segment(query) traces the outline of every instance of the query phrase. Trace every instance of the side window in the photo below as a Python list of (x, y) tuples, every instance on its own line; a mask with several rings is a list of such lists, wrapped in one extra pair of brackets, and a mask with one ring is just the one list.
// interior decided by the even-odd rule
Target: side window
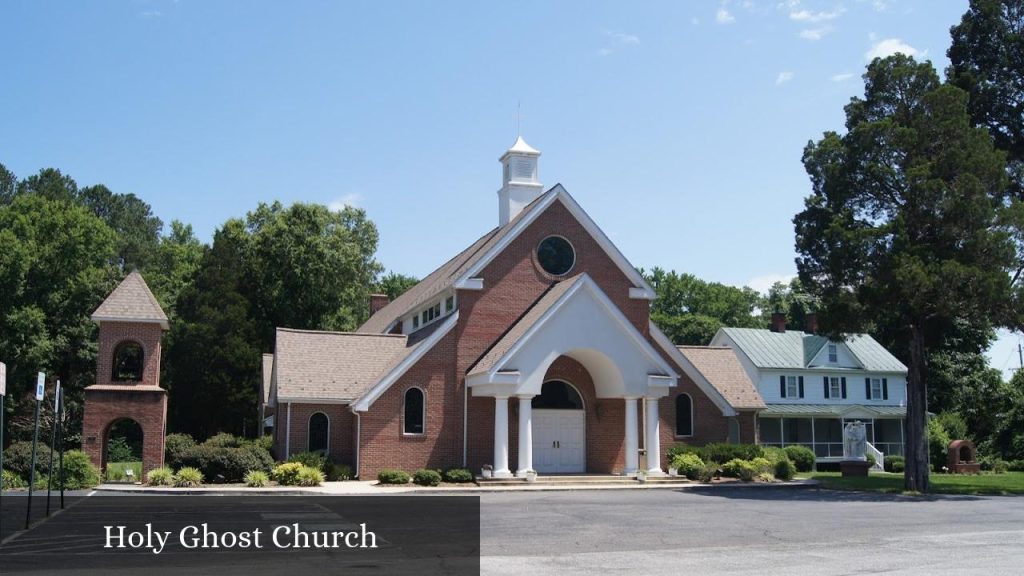
[(834, 364), (838, 362), (838, 356), (837, 345), (833, 344), (828, 344), (828, 362)]
[(323, 412), (317, 412), (310, 416), (309, 422), (308, 435), (307, 451), (317, 453), (327, 453), (329, 449), (329, 419)]
[(406, 434), (424, 434), (424, 422), (425, 408), (424, 395), (423, 391), (418, 388), (410, 388), (405, 392), (404, 411), (404, 417), (403, 432)]
[(692, 400), (690, 396), (684, 393), (676, 396), (676, 415), (675, 436), (693, 436), (693, 421)]

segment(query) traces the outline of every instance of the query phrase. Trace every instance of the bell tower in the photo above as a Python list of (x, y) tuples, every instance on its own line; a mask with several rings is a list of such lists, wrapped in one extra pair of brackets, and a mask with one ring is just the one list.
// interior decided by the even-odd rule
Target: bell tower
[(524, 207), (538, 197), (543, 191), (543, 187), (538, 178), (538, 161), (541, 153), (527, 144), (520, 135), (511, 148), (506, 151), (499, 159), (503, 167), (503, 186), (498, 190), (499, 202), (499, 225), (503, 226), (516, 216)]

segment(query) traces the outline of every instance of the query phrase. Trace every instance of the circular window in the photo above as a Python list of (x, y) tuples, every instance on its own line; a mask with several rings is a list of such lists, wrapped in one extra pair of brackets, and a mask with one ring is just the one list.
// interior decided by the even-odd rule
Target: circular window
[(559, 236), (549, 236), (542, 241), (538, 247), (537, 254), (539, 264), (544, 270), (550, 274), (558, 276), (564, 275), (572, 269), (575, 259), (575, 253), (571, 244), (565, 239)]

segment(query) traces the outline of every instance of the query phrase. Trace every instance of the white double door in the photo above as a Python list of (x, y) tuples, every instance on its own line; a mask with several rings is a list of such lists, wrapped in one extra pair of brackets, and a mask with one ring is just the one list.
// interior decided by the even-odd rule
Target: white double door
[(581, 410), (547, 409), (537, 409), (532, 412), (533, 437), (533, 466), (540, 473), (585, 473), (585, 412)]

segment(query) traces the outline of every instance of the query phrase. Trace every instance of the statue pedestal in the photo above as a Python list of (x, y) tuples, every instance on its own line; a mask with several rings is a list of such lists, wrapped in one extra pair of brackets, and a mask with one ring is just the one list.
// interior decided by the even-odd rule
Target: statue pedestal
[(866, 460), (845, 460), (840, 462), (841, 477), (867, 477), (871, 464)]

